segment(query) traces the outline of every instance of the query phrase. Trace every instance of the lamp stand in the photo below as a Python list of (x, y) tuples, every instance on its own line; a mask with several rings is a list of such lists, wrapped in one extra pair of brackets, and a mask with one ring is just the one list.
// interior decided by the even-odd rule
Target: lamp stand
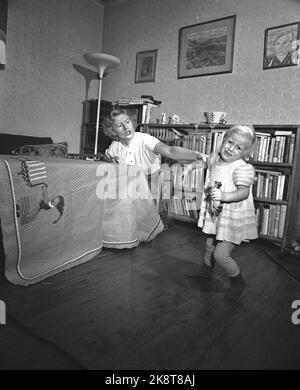
[(96, 124), (95, 141), (94, 154), (97, 155), (98, 151), (99, 126), (100, 118), (101, 95), (102, 91), (102, 84), (104, 72), (107, 68), (111, 68), (116, 67), (120, 65), (120, 60), (116, 57), (107, 54), (99, 53), (87, 53), (83, 55), (87, 62), (93, 65), (98, 68), (99, 77), (98, 99)]

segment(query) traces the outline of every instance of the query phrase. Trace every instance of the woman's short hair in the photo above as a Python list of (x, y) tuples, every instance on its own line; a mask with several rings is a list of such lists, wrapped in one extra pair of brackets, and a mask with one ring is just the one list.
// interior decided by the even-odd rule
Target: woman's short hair
[(116, 131), (114, 127), (115, 123), (115, 118), (118, 116), (123, 114), (128, 115), (131, 120), (134, 124), (135, 125), (134, 121), (130, 114), (128, 114), (123, 110), (122, 109), (117, 107), (111, 111), (110, 115), (105, 117), (104, 118), (102, 122), (103, 133), (114, 140), (118, 140), (118, 136)]
[(117, 132), (115, 130), (114, 126), (116, 117), (122, 114), (124, 114), (124, 111), (118, 108), (119, 109), (116, 109), (112, 110), (109, 116), (105, 116), (102, 123), (103, 133), (107, 136), (113, 139), (113, 140), (117, 140), (118, 138)]
[(110, 117), (106, 116), (105, 118), (104, 116), (102, 123), (103, 133), (110, 138), (114, 140), (118, 139), (118, 137), (113, 125), (114, 125), (114, 120)]

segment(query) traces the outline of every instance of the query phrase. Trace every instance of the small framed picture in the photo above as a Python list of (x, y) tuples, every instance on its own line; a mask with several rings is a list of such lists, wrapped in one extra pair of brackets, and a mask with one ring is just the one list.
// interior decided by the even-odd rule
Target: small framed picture
[(142, 51), (137, 53), (136, 60), (135, 83), (152, 82), (156, 81), (155, 80), (156, 67), (157, 55), (157, 49), (153, 49), (155, 50)]
[(179, 30), (178, 71), (178, 78), (185, 78), (203, 76), (232, 72), (236, 18), (236, 15), (223, 18), (198, 24), (183, 27)]
[(300, 22), (297, 22), (288, 24), (269, 28), (265, 30), (264, 44), (264, 48), (263, 67), (264, 70), (269, 69), (280, 68), (294, 66), (298, 65), (300, 57), (299, 54)]

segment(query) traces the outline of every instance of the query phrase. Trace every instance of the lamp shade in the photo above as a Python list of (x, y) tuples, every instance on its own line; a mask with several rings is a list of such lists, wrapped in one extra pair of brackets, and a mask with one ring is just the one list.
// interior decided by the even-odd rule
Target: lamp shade
[(107, 54), (94, 52), (89, 52), (91, 53), (85, 53), (84, 55), (84, 59), (89, 63), (93, 65), (99, 69), (100, 77), (102, 77), (105, 69), (107, 68), (111, 68), (116, 67), (120, 65), (120, 59), (111, 55)]

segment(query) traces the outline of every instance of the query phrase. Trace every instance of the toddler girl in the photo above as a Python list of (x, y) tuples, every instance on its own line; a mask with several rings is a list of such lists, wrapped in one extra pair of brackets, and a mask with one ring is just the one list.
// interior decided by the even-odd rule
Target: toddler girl
[(258, 238), (255, 216), (255, 211), (252, 194), (252, 186), (255, 175), (254, 167), (246, 162), (254, 147), (256, 140), (255, 129), (251, 126), (235, 125), (225, 132), (222, 144), (219, 151), (210, 155), (207, 162), (207, 173), (203, 197), (198, 224), (204, 233), (208, 234), (203, 262), (200, 268), (200, 276), (209, 278), (211, 276), (215, 261), (224, 269), (230, 280), (230, 285), (224, 297), (229, 300), (235, 300), (239, 298), (245, 286), (245, 281), (236, 262), (231, 256), (233, 249), (243, 241)]

